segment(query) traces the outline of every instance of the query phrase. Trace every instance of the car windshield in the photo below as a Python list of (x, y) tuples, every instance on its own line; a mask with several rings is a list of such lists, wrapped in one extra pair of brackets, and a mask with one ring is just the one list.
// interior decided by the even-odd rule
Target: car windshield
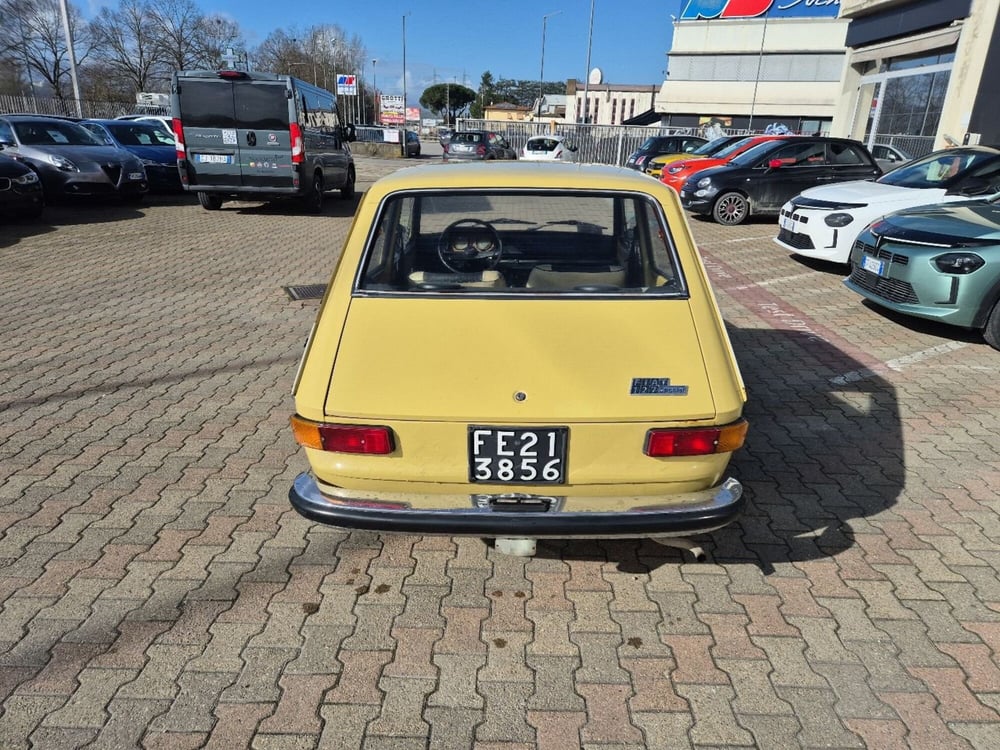
[(14, 122), (13, 127), (21, 144), (34, 146), (49, 145), (47, 146), (80, 145), (85, 146), (104, 145), (102, 141), (83, 127), (73, 122), (56, 120), (32, 120)]
[(735, 154), (738, 154), (741, 150), (746, 149), (748, 144), (752, 141), (752, 137), (743, 138), (729, 144), (720, 150), (711, 155), (717, 158), (726, 158)]
[(667, 143), (668, 139), (663, 137), (651, 137), (646, 139), (638, 149), (640, 151), (653, 151), (660, 150)]
[(384, 201), (367, 247), (355, 293), (420, 295), (465, 294), (515, 295), (523, 298), (539, 295), (616, 295), (687, 296), (670, 232), (658, 203), (649, 197), (629, 193), (562, 191), (466, 191), (399, 193)]
[(736, 145), (748, 139), (742, 138), (734, 140), (732, 136), (727, 136), (709, 141), (690, 152), (691, 155), (704, 156), (722, 156), (728, 151)]
[(106, 126), (118, 142), (126, 146), (175, 146), (175, 141), (173, 135), (157, 124), (151, 123), (142, 123), (135, 121), (124, 121), (120, 123), (108, 123)]
[(994, 152), (958, 149), (948, 149), (943, 151), (935, 152), (921, 159), (911, 162), (892, 171), (878, 179), (879, 183), (912, 188), (932, 188), (942, 186), (953, 178), (961, 176), (969, 170), (986, 161), (997, 158)]
[(728, 164), (742, 167), (753, 166), (760, 158), (764, 156), (777, 146), (781, 145), (781, 141), (765, 141), (754, 146), (741, 153), (729, 160)]

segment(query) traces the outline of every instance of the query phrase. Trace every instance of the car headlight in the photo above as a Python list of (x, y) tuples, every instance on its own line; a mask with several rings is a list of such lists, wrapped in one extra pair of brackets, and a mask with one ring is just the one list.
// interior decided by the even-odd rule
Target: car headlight
[(972, 273), (985, 265), (985, 260), (977, 254), (969, 252), (954, 252), (944, 254), (933, 259), (935, 264), (939, 270), (945, 273), (959, 275), (963, 275)]
[(78, 167), (66, 158), (55, 154), (46, 154), (43, 158), (48, 162), (61, 170), (68, 171), (79, 171)]
[(711, 178), (707, 177), (703, 177), (695, 184), (699, 188), (708, 188), (711, 184)]
[(18, 177), (12, 178), (12, 180), (15, 184), (22, 185), (27, 185), (37, 183), (39, 180), (37, 175), (33, 171)]
[(672, 166), (667, 169), (668, 174), (676, 174), (683, 171), (684, 167), (680, 166)]
[(854, 217), (847, 213), (838, 212), (825, 216), (824, 221), (827, 226), (835, 228), (840, 228), (848, 225), (853, 221)]

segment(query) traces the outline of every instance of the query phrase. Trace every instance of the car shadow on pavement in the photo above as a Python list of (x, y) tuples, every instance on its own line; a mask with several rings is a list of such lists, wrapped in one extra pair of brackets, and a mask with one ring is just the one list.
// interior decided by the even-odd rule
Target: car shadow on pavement
[[(854, 546), (856, 529), (865, 527), (866, 520), (894, 506), (905, 485), (902, 427), (895, 387), (879, 374), (879, 364), (859, 350), (854, 355), (812, 332), (768, 328), (750, 329), (730, 328), (730, 335), (747, 386), (748, 400), (745, 413), (750, 425), (746, 445), (734, 455), (727, 473), (741, 480), (749, 501), (740, 520), (714, 533), (695, 537), (712, 562), (723, 564), (751, 563), (770, 574), (778, 564), (827, 558)], [(592, 559), (604, 556), (623, 572), (641, 573), (681, 560), (681, 552), (647, 540), (540, 542), (539, 556)]]
[(945, 340), (987, 346), (980, 331), (962, 328), (944, 323), (902, 314), (881, 306), (859, 297), (858, 302), (873, 312), (886, 319), (888, 323), (903, 326), (911, 331), (924, 334)]
[(359, 190), (351, 199), (342, 199), (337, 192), (328, 194), (325, 198), (322, 210), (319, 214), (308, 213), (297, 200), (285, 199), (256, 203), (224, 204), (221, 211), (234, 210), (242, 214), (257, 215), (275, 215), (290, 216), (299, 215), (306, 219), (330, 217), (348, 218), (354, 216), (363, 193)]
[(60, 226), (104, 223), (130, 220), (142, 217), (143, 203), (126, 203), (113, 199), (83, 199), (71, 201), (62, 201), (47, 205), (39, 222)]

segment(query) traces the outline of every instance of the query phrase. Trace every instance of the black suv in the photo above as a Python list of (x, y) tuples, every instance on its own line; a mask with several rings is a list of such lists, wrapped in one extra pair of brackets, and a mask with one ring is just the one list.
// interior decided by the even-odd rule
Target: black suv
[(625, 167), (642, 170), (648, 160), (662, 154), (683, 153), (690, 153), (709, 141), (699, 136), (681, 135), (671, 135), (669, 136), (655, 136), (647, 138), (636, 151), (631, 154), (626, 161)]
[(857, 141), (837, 138), (804, 136), (766, 142), (747, 150), (724, 165), (697, 172), (684, 185), (680, 193), (682, 205), (692, 212), (712, 216), (717, 223), (728, 225), (739, 225), (751, 215), (777, 214), (784, 203), (810, 187), (836, 182), (856, 180), (873, 180), (881, 175), (882, 171), (866, 147)]

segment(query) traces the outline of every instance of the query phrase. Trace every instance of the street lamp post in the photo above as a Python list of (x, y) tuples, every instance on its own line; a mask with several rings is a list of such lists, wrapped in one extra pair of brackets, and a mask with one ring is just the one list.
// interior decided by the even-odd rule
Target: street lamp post
[(375, 126), (379, 124), (379, 114), (378, 112), (379, 108), (376, 69), (377, 59), (372, 59), (373, 81), (373, 117)]
[(587, 76), (584, 87), (583, 108), (583, 122), (586, 123), (588, 119), (588, 99), (590, 75), (592, 37), (593, 31), (594, 9), (594, 0), (591, 0), (590, 11), (590, 16), (588, 36), (587, 57), (586, 70)]
[(543, 92), (544, 70), (544, 58), (545, 46), (546, 28), (547, 18), (563, 12), (560, 10), (543, 15), (543, 24), (541, 50), (541, 61), (539, 83), (539, 91), (537, 115), (539, 120), (541, 117)]
[(406, 128), (407, 99), (406, 76), (406, 20), (408, 13), (402, 15), (402, 41), (403, 63), (402, 85), (403, 91), (403, 127)]
[(748, 122), (748, 131), (752, 133), (753, 129), (753, 122), (755, 111), (758, 88), (761, 72), (767, 29), (768, 15), (765, 11), (761, 42), (758, 57), (757, 69), (756, 73)]

